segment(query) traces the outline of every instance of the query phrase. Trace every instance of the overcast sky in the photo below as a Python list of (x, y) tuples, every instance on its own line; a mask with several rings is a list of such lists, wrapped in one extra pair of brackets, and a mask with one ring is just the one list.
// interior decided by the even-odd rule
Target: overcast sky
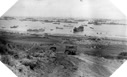
[(119, 19), (123, 19), (126, 17), (114, 6), (113, 5), (113, 4), (107, 0), (80, 0), (82, 1), (78, 0), (19, 0), (15, 5), (4, 14), (4, 16), (28, 16), (33, 17), (31, 16), (44, 17), (76, 17), (93, 18), (106, 18)]

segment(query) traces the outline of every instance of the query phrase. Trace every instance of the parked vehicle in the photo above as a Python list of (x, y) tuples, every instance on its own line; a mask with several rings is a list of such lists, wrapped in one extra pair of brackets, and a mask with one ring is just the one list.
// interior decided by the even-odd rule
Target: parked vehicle
[(65, 49), (65, 54), (70, 55), (76, 55), (77, 53), (77, 46), (66, 46)]

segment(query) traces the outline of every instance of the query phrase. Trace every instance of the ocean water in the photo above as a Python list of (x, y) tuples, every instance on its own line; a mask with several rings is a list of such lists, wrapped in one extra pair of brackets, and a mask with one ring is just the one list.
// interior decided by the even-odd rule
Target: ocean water
[[(49, 23), (38, 21), (28, 21), (12, 20), (0, 20), (0, 29), (7, 31), (22, 32), (28, 33), (28, 31), (26, 30), (31, 29), (43, 29), (46, 31), (38, 32), (38, 34), (48, 33), (55, 34), (70, 34), (85, 35), (101, 36), (110, 36), (123, 37), (127, 37), (127, 30), (126, 32), (127, 26), (125, 25), (100, 25), (86, 24), (89, 22), (87, 21), (75, 23), (63, 23), (57, 24)], [(78, 27), (82, 25), (84, 24), (88, 26), (84, 26), (84, 31), (82, 32), (77, 33), (73, 33), (73, 31), (74, 27)], [(19, 26), (16, 28), (10, 28), (14, 26)], [(67, 25), (72, 27), (66, 27), (63, 25)], [(92, 30), (91, 28), (92, 26)], [(37, 33), (36, 31), (35, 33)]]

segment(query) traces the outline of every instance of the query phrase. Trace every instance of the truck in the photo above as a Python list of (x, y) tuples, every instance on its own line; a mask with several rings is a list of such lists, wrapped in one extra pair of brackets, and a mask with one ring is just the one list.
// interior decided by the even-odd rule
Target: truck
[(65, 48), (65, 52), (64, 53), (68, 55), (76, 55), (77, 53), (77, 46), (71, 45), (67, 45)]

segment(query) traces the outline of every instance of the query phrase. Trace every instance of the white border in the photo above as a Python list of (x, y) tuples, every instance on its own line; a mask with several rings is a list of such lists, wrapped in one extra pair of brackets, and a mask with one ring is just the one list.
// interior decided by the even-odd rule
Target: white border
[[(15, 4), (17, 0), (0, 0), (0, 16), (2, 16), (9, 8)], [(12, 73), (13, 72), (9, 70), (11, 69), (8, 69), (1, 61), (0, 63), (0, 77), (16, 77), (16, 75)], [(116, 6), (127, 16), (127, 0), (111, 0), (114, 4)], [(111, 77), (127, 77), (127, 71), (126, 73), (127, 69), (127, 62), (125, 62)]]

